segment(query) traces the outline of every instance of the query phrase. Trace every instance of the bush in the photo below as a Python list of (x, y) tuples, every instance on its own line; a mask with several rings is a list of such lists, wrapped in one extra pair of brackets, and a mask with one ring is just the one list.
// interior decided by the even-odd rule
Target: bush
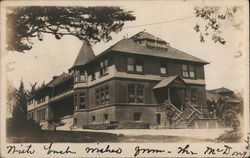
[(225, 142), (229, 143), (236, 142), (240, 142), (242, 138), (242, 133), (238, 130), (226, 130), (228, 131), (224, 131), (226, 132), (222, 134), (215, 140), (218, 142)]
[(36, 133), (40, 131), (41, 131), (41, 127), (39, 123), (38, 123), (33, 120), (21, 119), (20, 117), (19, 119), (15, 118), (8, 118), (6, 124), (7, 135), (21, 135), (25, 133)]

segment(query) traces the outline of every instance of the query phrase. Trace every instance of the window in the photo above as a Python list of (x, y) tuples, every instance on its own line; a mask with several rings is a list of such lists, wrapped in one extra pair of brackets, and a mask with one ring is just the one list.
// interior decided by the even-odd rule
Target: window
[(108, 73), (108, 59), (103, 60), (105, 61), (100, 62), (100, 77), (104, 75), (107, 75)]
[(37, 112), (37, 117), (39, 121), (44, 120), (45, 120), (45, 108), (41, 109), (40, 108)]
[(86, 79), (85, 70), (82, 70), (78, 71), (80, 70), (75, 70), (75, 75), (74, 79), (75, 77), (74, 81), (77, 82), (82, 82), (86, 81)]
[(161, 62), (160, 65), (160, 74), (162, 74), (166, 75), (167, 73), (167, 63), (163, 62)]
[(74, 94), (74, 102), (75, 110), (79, 109), (78, 108), (78, 107), (77, 104), (78, 106), (77, 101), (77, 94)]
[(106, 86), (96, 89), (96, 105), (101, 105), (108, 104), (109, 102), (109, 87), (107, 86)]
[(131, 103), (136, 103), (136, 99), (135, 94), (136, 96), (135, 91), (135, 85), (129, 85), (128, 88), (128, 98), (129, 96), (128, 102)]
[(104, 122), (107, 123), (108, 121), (108, 114), (104, 114)]
[(97, 119), (96, 118), (95, 116), (92, 116), (92, 120), (93, 122)]
[(139, 84), (137, 85), (133, 84), (129, 84), (131, 85), (128, 85), (128, 102), (131, 103), (144, 103), (144, 86)]
[(189, 77), (194, 78), (195, 76), (195, 69), (193, 65), (189, 65)]
[(80, 93), (80, 104), (79, 108), (81, 109), (85, 109), (85, 93)]
[(134, 72), (143, 72), (143, 65), (142, 60), (129, 57), (127, 59), (127, 71)]
[(86, 81), (86, 77), (84, 72), (82, 73), (80, 73), (80, 81)]
[(183, 72), (183, 77), (189, 77), (188, 70), (188, 65), (184, 65), (182, 66)]
[(137, 112), (135, 112), (134, 115), (134, 121), (140, 121), (141, 119), (141, 113)]
[(183, 72), (183, 77), (185, 77), (194, 78), (195, 76), (195, 66), (193, 65), (184, 65), (182, 66)]

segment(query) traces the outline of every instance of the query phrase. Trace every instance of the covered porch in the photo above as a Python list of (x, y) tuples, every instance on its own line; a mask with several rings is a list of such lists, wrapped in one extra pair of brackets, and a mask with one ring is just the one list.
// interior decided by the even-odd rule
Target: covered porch
[(203, 118), (203, 116), (201, 112), (192, 105), (190, 101), (189, 86), (183, 79), (178, 76), (171, 76), (167, 78), (166, 78), (157, 84), (153, 87), (153, 92), (158, 103), (156, 117), (157, 125), (158, 127), (177, 128), (187, 128), (192, 126), (195, 124), (195, 120), (199, 118), (199, 119)]

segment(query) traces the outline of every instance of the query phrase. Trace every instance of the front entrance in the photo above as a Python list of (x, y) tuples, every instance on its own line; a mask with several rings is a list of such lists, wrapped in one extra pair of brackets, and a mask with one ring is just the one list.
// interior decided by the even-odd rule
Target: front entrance
[(170, 101), (174, 106), (180, 110), (181, 110), (183, 105), (185, 104), (185, 97), (184, 92), (185, 90), (180, 88), (176, 88), (172, 87), (174, 88), (170, 88)]

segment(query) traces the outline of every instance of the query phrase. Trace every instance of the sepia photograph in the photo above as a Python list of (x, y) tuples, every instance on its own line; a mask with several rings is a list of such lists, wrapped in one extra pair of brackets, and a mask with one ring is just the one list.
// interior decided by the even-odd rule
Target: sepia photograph
[(206, 0), (122, 1), (24, 1), (7, 0), (1, 2), (1, 124), (1, 157), (145, 157), (250, 157), (249, 104), (249, 2), (245, 0), (222, 0), (218, 1)]

